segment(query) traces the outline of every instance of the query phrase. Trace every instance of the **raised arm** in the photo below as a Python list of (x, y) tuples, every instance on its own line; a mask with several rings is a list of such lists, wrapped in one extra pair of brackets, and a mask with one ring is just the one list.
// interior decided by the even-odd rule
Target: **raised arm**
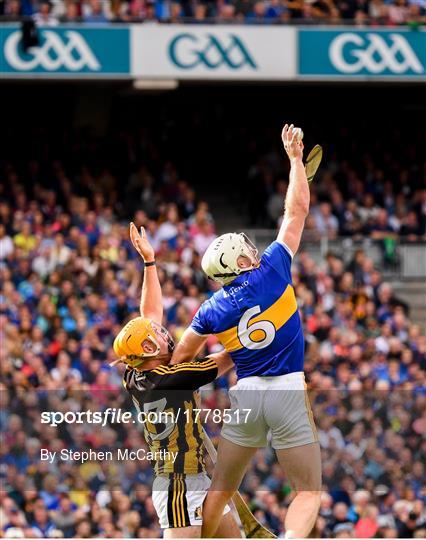
[(162, 324), (163, 312), (162, 292), (155, 264), (155, 253), (153, 248), (147, 238), (144, 228), (141, 228), (141, 233), (139, 233), (133, 221), (130, 225), (130, 238), (134, 247), (144, 260), (145, 264), (141, 297), (140, 306), (140, 312), (141, 316), (151, 319), (159, 324)]
[(277, 240), (287, 245), (294, 255), (298, 250), (306, 218), (309, 212), (310, 196), (309, 187), (303, 162), (303, 143), (297, 139), (293, 124), (289, 126), (286, 124), (283, 129), (282, 134), (282, 140), (291, 165), (289, 180), (289, 185), (285, 200), (283, 221), (278, 234)]

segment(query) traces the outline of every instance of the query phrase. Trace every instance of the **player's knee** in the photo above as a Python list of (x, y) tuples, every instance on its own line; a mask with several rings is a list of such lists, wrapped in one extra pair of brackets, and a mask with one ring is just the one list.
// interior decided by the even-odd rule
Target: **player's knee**
[(223, 504), (223, 507), (231, 498), (235, 494), (236, 490), (222, 489), (217, 489), (212, 485), (209, 491), (208, 496), (211, 502), (215, 504)]
[(236, 492), (236, 490), (226, 490), (222, 492), (222, 494), (223, 500), (228, 501), (233, 497)]
[(317, 490), (305, 490), (307, 491), (302, 491), (298, 492), (298, 495), (302, 496), (305, 500), (305, 502), (319, 509), (321, 502), (321, 491)]

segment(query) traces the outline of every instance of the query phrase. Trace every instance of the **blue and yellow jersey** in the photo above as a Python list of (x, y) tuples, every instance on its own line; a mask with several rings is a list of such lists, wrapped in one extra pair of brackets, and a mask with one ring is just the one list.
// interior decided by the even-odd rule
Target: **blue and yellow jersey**
[(283, 244), (275, 241), (265, 250), (258, 268), (240, 275), (229, 285), (225, 286), (201, 305), (192, 322), (191, 329), (199, 335), (215, 334), (224, 347), (230, 354), (236, 367), (238, 377), (243, 378), (251, 376), (277, 376), (303, 370), (304, 352), (304, 338), (291, 277), (291, 255), (288, 248)]

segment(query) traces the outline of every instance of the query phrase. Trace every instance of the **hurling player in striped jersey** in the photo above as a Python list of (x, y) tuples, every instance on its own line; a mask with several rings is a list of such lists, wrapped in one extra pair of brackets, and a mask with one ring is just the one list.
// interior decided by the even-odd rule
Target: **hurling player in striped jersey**
[[(153, 501), (165, 538), (200, 538), (203, 520), (202, 507), (210, 482), (206, 472), (204, 458), (203, 430), (197, 409), (199, 405), (198, 389), (229, 369), (232, 363), (227, 353), (219, 353), (199, 361), (169, 366), (174, 343), (167, 330), (161, 326), (163, 315), (162, 293), (155, 264), (154, 251), (142, 229), (140, 234), (131, 222), (130, 235), (133, 245), (145, 262), (140, 309), (141, 316), (133, 319), (126, 324), (114, 340), (114, 350), (118, 358), (127, 365), (123, 377), (123, 383), (137, 409), (148, 415), (144, 425), (144, 435), (150, 451), (155, 475), (153, 486)], [(223, 509), (217, 536), (234, 538), (242, 537), (238, 526), (228, 506)]]
[[(222, 510), (239, 486), (249, 463), (258, 448), (263, 448), (270, 442), (295, 494), (287, 510), (284, 524), (286, 538), (303, 538), (308, 536), (316, 521), (320, 503), (321, 477), (320, 447), (307, 394), (303, 370), (304, 356), (304, 336), (292, 282), (291, 261), (299, 246), (310, 204), (310, 193), (303, 160), (303, 143), (293, 125), (285, 125), (282, 132), (282, 141), (290, 162), (290, 173), (282, 224), (276, 239), (259, 259), (257, 249), (244, 234), (225, 234), (214, 240), (203, 257), (202, 266), (208, 277), (222, 284), (222, 288), (202, 304), (173, 354), (173, 363), (189, 361), (202, 349), (209, 335), (215, 334), (234, 362), (239, 380), (230, 391), (232, 421), (223, 426), (218, 451), (218, 458), (210, 490), (204, 505), (203, 537), (212, 537), (217, 530)], [(237, 413), (247, 409), (251, 411), (247, 417)]]

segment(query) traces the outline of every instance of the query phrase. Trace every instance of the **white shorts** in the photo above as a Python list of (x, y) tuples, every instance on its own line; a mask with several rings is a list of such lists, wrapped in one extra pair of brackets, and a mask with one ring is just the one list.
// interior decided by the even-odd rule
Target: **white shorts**
[[(162, 529), (195, 526), (202, 526), (202, 506), (208, 490), (211, 484), (211, 480), (206, 473), (201, 473), (194, 475), (174, 474), (157, 476), (154, 481), (152, 491), (152, 495), (153, 503), (159, 519), (160, 525)], [(223, 515), (227, 514), (231, 510), (227, 505), (224, 510)]]
[(226, 439), (241, 446), (258, 448), (267, 446), (268, 435), (271, 439), (271, 444), (274, 449), (283, 449), (305, 445), (318, 441), (318, 438), (307, 393), (304, 372), (295, 372), (286, 375), (271, 377), (262, 377), (256, 376), (244, 378), (238, 381), (236, 385), (229, 390), (229, 395), (231, 403), (230, 423), (224, 423), (221, 434)]

